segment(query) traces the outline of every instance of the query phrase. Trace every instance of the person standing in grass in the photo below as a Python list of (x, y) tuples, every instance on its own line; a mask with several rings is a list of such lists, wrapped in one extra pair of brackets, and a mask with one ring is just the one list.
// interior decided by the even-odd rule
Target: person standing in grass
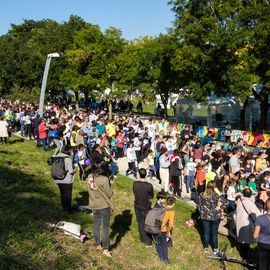
[(145, 244), (146, 246), (150, 246), (152, 242), (152, 240), (150, 236), (144, 231), (145, 221), (147, 214), (151, 208), (151, 204), (150, 200), (153, 198), (154, 194), (153, 188), (152, 184), (145, 181), (147, 173), (147, 172), (144, 168), (140, 168), (142, 169), (139, 169), (139, 180), (134, 182), (133, 185), (133, 191), (135, 198), (134, 205), (136, 217), (138, 224), (138, 228), (141, 242)]
[(0, 141), (6, 143), (7, 145), (8, 131), (8, 125), (7, 121), (6, 121), (4, 116), (3, 115), (0, 119)]
[(214, 256), (219, 254), (218, 243), (218, 229), (221, 217), (221, 208), (227, 208), (227, 201), (222, 201), (218, 195), (215, 191), (215, 181), (210, 181), (207, 185), (205, 191), (199, 195), (198, 208), (200, 216), (203, 226), (203, 239), (204, 251), (207, 256), (209, 252), (210, 237), (212, 242), (214, 252)]
[(157, 253), (161, 261), (165, 263), (166, 264), (170, 264), (170, 261), (168, 255), (168, 246), (172, 243), (172, 239), (171, 232), (174, 225), (175, 212), (176, 211), (172, 210), (175, 204), (176, 200), (174, 197), (170, 196), (167, 199), (167, 205), (165, 209), (165, 215), (162, 221), (161, 228), (161, 232), (159, 235), (155, 235), (156, 247)]
[[(113, 189), (108, 177), (108, 170), (109, 172), (108, 163), (102, 162), (98, 164), (94, 163), (92, 167), (93, 176), (88, 179), (89, 203), (89, 208), (93, 211), (94, 225), (94, 232), (93, 232), (96, 248), (96, 249), (101, 251), (104, 256), (108, 257), (112, 257), (111, 252), (109, 252), (109, 235), (110, 215), (114, 210), (114, 206), (111, 200), (113, 193)], [(102, 224), (102, 239), (100, 239), (101, 222)]]
[(74, 175), (76, 171), (75, 167), (73, 165), (72, 160), (70, 156), (70, 152), (71, 151), (67, 150), (60, 153), (59, 153), (54, 157), (59, 158), (64, 158), (65, 168), (67, 172), (67, 173), (64, 179), (60, 180), (54, 179), (55, 183), (57, 184), (60, 191), (61, 201), (62, 208), (66, 211), (71, 212), (72, 188), (73, 190)]

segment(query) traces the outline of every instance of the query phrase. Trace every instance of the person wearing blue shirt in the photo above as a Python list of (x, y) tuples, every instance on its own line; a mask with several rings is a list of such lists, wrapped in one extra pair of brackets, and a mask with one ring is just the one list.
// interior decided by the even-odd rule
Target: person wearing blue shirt
[(211, 130), (210, 132), (209, 130), (207, 134), (204, 138), (203, 136), (202, 143), (202, 145), (204, 145), (212, 143), (213, 139)]
[(96, 126), (96, 128), (98, 131), (100, 135), (104, 133), (106, 129), (103, 123), (104, 122), (98, 122)]

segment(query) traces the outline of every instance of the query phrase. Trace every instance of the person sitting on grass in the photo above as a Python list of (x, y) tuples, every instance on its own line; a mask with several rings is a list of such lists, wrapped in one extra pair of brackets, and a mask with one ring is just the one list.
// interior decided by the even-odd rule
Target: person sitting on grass
[(168, 246), (172, 244), (172, 239), (171, 232), (174, 225), (175, 212), (176, 211), (172, 210), (175, 204), (176, 200), (174, 197), (170, 196), (167, 199), (167, 204), (165, 212), (165, 215), (162, 222), (161, 229), (161, 233), (157, 235), (154, 236), (154, 237), (156, 244), (156, 250), (160, 260), (166, 264), (170, 264), (170, 261), (168, 255)]

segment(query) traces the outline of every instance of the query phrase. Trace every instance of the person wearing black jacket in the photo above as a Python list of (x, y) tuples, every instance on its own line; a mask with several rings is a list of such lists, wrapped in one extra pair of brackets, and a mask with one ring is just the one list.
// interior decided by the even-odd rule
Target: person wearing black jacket
[(170, 178), (172, 182), (173, 186), (173, 195), (181, 198), (182, 184), (182, 168), (183, 170), (182, 162), (180, 157), (180, 153), (178, 149), (175, 149), (173, 153), (173, 156), (171, 160), (170, 171)]
[(96, 164), (100, 164), (104, 159), (104, 154), (103, 156), (102, 148), (99, 144), (95, 144), (92, 149), (91, 153), (90, 154), (91, 161)]
[(142, 167), (139, 171), (139, 180), (134, 182), (133, 186), (133, 190), (135, 197), (134, 205), (136, 217), (138, 224), (138, 228), (141, 242), (145, 244), (146, 246), (150, 246), (152, 242), (152, 238), (146, 233), (144, 229), (145, 221), (147, 214), (151, 208), (151, 204), (150, 200), (153, 198), (154, 194), (153, 188), (152, 184), (149, 183), (145, 181), (146, 175), (147, 175), (147, 171), (143, 168)]

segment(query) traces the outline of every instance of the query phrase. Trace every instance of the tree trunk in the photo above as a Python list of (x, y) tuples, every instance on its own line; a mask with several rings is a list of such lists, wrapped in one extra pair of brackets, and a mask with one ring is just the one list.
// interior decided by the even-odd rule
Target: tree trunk
[(108, 101), (109, 116), (109, 119), (111, 122), (112, 118), (112, 101), (110, 95)]
[(267, 127), (268, 109), (268, 91), (265, 91), (265, 93), (263, 93), (262, 99), (260, 103), (260, 109), (261, 113), (260, 120), (260, 129), (262, 132), (265, 131), (266, 127)]
[(161, 100), (164, 107), (164, 113), (167, 119), (168, 114), (167, 107), (168, 97), (166, 97), (166, 96), (162, 98), (162, 97), (161, 95)]
[(244, 102), (242, 108), (241, 106), (240, 117), (240, 122), (241, 130), (245, 130), (246, 126), (245, 125), (245, 117), (246, 109), (248, 104), (249, 98), (246, 98)]
[(76, 107), (78, 110), (79, 107), (79, 92), (77, 91), (75, 91)]
[(85, 90), (83, 91), (85, 98), (85, 106), (87, 110), (89, 107), (89, 94), (87, 90)]

